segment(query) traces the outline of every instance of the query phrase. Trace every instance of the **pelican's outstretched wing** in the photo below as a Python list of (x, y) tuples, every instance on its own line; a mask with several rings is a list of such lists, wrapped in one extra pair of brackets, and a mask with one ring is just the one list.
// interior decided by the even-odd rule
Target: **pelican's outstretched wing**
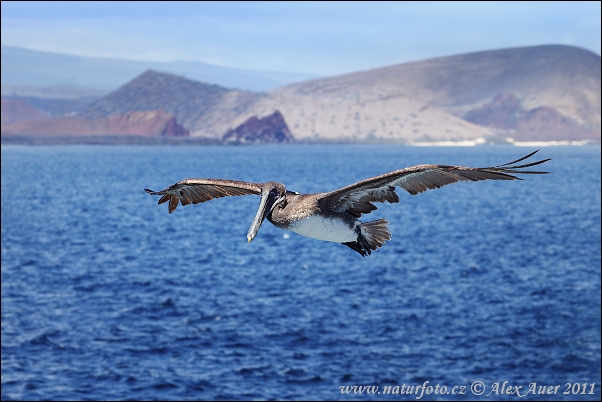
[(319, 202), (324, 203), (332, 210), (340, 212), (347, 211), (355, 217), (359, 217), (363, 214), (367, 214), (378, 208), (370, 202), (385, 202), (394, 203), (399, 202), (399, 198), (395, 191), (395, 186), (399, 186), (413, 195), (460, 181), (503, 180), (523, 180), (511, 174), (546, 174), (550, 172), (530, 171), (524, 171), (520, 169), (538, 165), (551, 159), (546, 159), (522, 165), (515, 164), (530, 157), (539, 151), (535, 151), (528, 155), (509, 163), (491, 167), (479, 168), (443, 165), (420, 165), (399, 170), (367, 179), (337, 190), (325, 194)]
[(161, 191), (155, 192), (145, 188), (146, 192), (152, 195), (162, 195), (158, 202), (160, 204), (169, 201), (168, 209), (171, 214), (177, 207), (179, 201), (184, 206), (190, 204), (196, 204), (208, 201), (212, 199), (228, 196), (239, 196), (253, 194), (259, 195), (261, 192), (262, 184), (239, 181), (214, 179), (185, 179)]

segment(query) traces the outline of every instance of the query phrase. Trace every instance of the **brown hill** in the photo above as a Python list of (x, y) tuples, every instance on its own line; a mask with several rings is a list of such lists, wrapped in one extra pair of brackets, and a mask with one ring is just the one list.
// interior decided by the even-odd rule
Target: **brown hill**
[(122, 114), (132, 111), (162, 110), (174, 116), (178, 122), (191, 131), (201, 132), (207, 137), (221, 138), (227, 129), (220, 129), (216, 131), (212, 129), (216, 122), (227, 121), (236, 116), (250, 104), (263, 96), (249, 91), (232, 90), (216, 85), (212, 85), (190, 80), (176, 75), (149, 70), (105, 97), (93, 103), (83, 110), (78, 115), (87, 118), (107, 117), (116, 114)]
[[(525, 111), (545, 107), (552, 109), (582, 129), (591, 132), (591, 137), (600, 139), (601, 99), (600, 56), (586, 50), (569, 46), (547, 45), (480, 52), (432, 59), (295, 84), (271, 91), (273, 95), (289, 98), (293, 96), (336, 99), (342, 101), (353, 99), (358, 103), (381, 102), (389, 103), (394, 99), (408, 98), (452, 114), (461, 118), (488, 103), (501, 94), (511, 94), (517, 98)], [(482, 120), (478, 123), (482, 126), (497, 127), (492, 122)], [(386, 136), (386, 131), (377, 129), (377, 136)], [(545, 137), (545, 132), (536, 130), (539, 136)], [(565, 139), (572, 139), (572, 133), (568, 132)], [(291, 119), (285, 113), (285, 118), (292, 124)], [(446, 127), (440, 126), (440, 134)], [(387, 118), (380, 114), (386, 123)]]

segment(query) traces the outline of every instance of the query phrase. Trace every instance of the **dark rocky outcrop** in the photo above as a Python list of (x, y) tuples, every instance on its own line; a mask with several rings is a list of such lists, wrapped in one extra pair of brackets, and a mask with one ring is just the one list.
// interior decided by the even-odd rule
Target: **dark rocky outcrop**
[(291, 133), (282, 115), (279, 111), (275, 111), (274, 113), (263, 118), (253, 116), (236, 128), (228, 131), (223, 138), (224, 142), (245, 143), (290, 143), (294, 142), (294, 138)]

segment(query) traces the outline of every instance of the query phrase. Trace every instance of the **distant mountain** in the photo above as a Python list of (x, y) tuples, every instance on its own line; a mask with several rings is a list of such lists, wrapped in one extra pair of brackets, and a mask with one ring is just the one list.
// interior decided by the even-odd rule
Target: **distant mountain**
[(45, 120), (50, 118), (46, 113), (24, 101), (20, 100), (2, 99), (1, 102), (1, 124), (12, 124), (20, 121), (35, 120)]
[(86, 96), (72, 99), (68, 98), (66, 99), (44, 98), (33, 96), (7, 96), (1, 98), (4, 100), (12, 100), (24, 102), (36, 108), (53, 117), (59, 117), (73, 115), (79, 112), (87, 106), (100, 98), (100, 96)]
[(355, 141), (416, 142), (476, 140), (483, 137), (494, 143), (510, 138), (521, 141), (579, 140), (588, 139), (600, 142), (601, 98), (600, 57), (588, 51), (574, 47), (550, 45), (482, 52), (432, 59), (295, 84), (260, 93), (239, 90), (195, 81), (176, 75), (148, 70), (111, 93), (80, 108), (76, 115), (87, 120), (104, 119), (133, 112), (161, 111), (173, 117), (196, 139), (222, 140), (225, 135), (239, 142), (276, 137), (268, 134), (250, 132), (265, 126), (266, 116), (279, 116), (278, 127), (286, 127), (291, 137), (299, 141)]
[[(105, 93), (113, 90), (149, 69), (159, 70), (184, 76), (191, 79), (233, 88), (257, 91), (269, 90), (280, 86), (315, 78), (315, 75), (294, 73), (258, 71), (224, 67), (198, 62), (177, 61), (165, 63), (124, 60), (120, 59), (83, 57), (56, 53), (29, 50), (22, 48), (2, 45), (1, 50), (1, 76), (3, 96), (39, 96), (32, 92), (39, 87), (43, 97), (62, 98), (61, 92), (67, 87), (73, 92), (78, 89), (82, 91), (99, 90)], [(47, 96), (52, 89), (57, 90), (57, 96)], [(90, 96), (89, 92), (81, 96)]]
[(30, 85), (15, 85), (2, 82), (2, 97), (23, 98), (36, 98), (50, 100), (75, 100), (83, 98), (99, 98), (107, 94), (110, 90), (104, 90), (96, 89), (74, 85), (46, 85), (42, 86)]

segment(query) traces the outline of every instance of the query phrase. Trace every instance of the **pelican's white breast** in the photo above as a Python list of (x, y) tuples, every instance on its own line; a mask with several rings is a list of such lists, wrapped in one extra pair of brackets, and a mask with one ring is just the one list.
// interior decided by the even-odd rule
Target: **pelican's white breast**
[(358, 234), (350, 226), (340, 219), (327, 218), (319, 215), (313, 215), (306, 218), (292, 222), (289, 226), (288, 229), (300, 235), (320, 240), (343, 243), (357, 241)]

